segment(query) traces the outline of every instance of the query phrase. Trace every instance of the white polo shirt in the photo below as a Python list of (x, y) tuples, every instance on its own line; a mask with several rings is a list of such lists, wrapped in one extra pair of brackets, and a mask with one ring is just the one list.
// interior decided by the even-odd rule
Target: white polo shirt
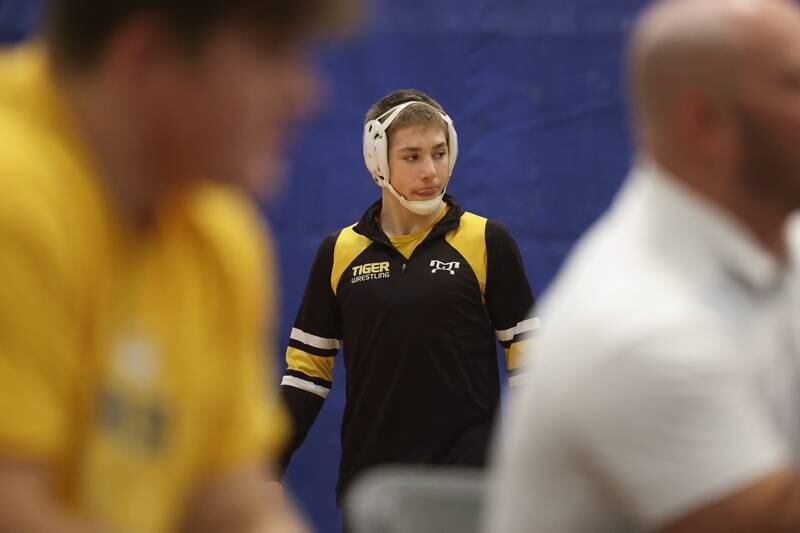
[(580, 241), (541, 306), (542, 327), (525, 390), (514, 400), (491, 483), (485, 530), (489, 533), (538, 533), (650, 531), (778, 470), (798, 457), (800, 406), (797, 351), (792, 337), (789, 276), (735, 221), (651, 165), (634, 171), (610, 210)]

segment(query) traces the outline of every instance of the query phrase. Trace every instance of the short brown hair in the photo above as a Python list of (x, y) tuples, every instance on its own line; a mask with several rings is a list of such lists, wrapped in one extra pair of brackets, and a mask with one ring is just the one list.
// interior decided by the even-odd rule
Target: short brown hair
[(49, 0), (45, 12), (45, 36), (58, 61), (73, 67), (88, 68), (97, 63), (113, 33), (126, 21), (137, 15), (152, 14), (160, 18), (185, 45), (192, 46), (200, 44), (209, 33), (225, 24), (233, 24), (252, 29), (265, 37), (265, 41), (279, 43), (297, 41), (315, 34), (340, 31), (351, 27), (358, 16), (358, 0)]
[(376, 119), (398, 105), (411, 101), (427, 105), (410, 105), (401, 112), (388, 128), (387, 133), (391, 134), (393, 130), (411, 126), (441, 126), (449, 144), (449, 132), (441, 113), (445, 113), (443, 107), (436, 101), (425, 93), (415, 89), (401, 89), (390, 93), (371, 106), (365, 117), (365, 124), (371, 120)]

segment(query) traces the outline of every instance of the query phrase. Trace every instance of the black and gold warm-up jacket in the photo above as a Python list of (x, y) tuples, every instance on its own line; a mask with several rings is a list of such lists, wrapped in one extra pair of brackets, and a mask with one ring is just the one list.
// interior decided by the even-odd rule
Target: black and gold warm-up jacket
[(332, 385), (334, 358), (342, 347), (346, 374), (346, 403), (342, 428), (342, 455), (337, 493), (340, 497), (353, 477), (365, 469), (378, 464), (416, 463), (440, 465), (483, 465), (500, 392), (496, 341), (504, 347), (511, 384), (522, 370), (522, 355), (539, 322), (530, 316), (534, 302), (517, 245), (502, 224), (462, 210), (448, 195), (448, 211), (407, 259), (396, 249), (377, 223), (380, 201), (369, 208), (361, 221), (326, 238), (318, 249), (287, 349), (287, 369), (280, 388), (294, 423), (294, 436), (282, 466), (303, 441)]

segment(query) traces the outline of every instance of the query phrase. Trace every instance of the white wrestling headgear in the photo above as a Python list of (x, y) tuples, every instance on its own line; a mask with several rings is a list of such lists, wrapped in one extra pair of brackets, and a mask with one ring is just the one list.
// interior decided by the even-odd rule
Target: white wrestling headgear
[(448, 141), (449, 163), (448, 182), (453, 171), (458, 152), (458, 144), (457, 135), (451, 118), (445, 113), (425, 102), (411, 100), (400, 104), (388, 110), (377, 118), (367, 122), (364, 128), (363, 143), (363, 151), (365, 163), (376, 184), (382, 188), (388, 189), (392, 195), (396, 197), (402, 205), (415, 214), (426, 215), (434, 213), (440, 208), (446, 188), (437, 197), (426, 200), (415, 201), (409, 200), (400, 195), (390, 182), (388, 155), (388, 137), (387, 130), (404, 109), (413, 104), (421, 104), (432, 108), (441, 115), (447, 126), (448, 132)]

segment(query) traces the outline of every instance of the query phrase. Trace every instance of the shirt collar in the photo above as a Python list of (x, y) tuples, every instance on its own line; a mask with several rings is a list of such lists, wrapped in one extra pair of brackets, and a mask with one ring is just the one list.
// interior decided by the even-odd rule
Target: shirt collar
[(746, 283), (759, 290), (771, 289), (781, 284), (786, 271), (778, 261), (759, 244), (749, 230), (720, 208), (703, 198), (651, 161), (640, 164), (633, 172), (633, 180), (643, 199), (647, 215), (655, 218), (659, 225), (680, 235), (683, 241), (714, 256), (724, 268)]

